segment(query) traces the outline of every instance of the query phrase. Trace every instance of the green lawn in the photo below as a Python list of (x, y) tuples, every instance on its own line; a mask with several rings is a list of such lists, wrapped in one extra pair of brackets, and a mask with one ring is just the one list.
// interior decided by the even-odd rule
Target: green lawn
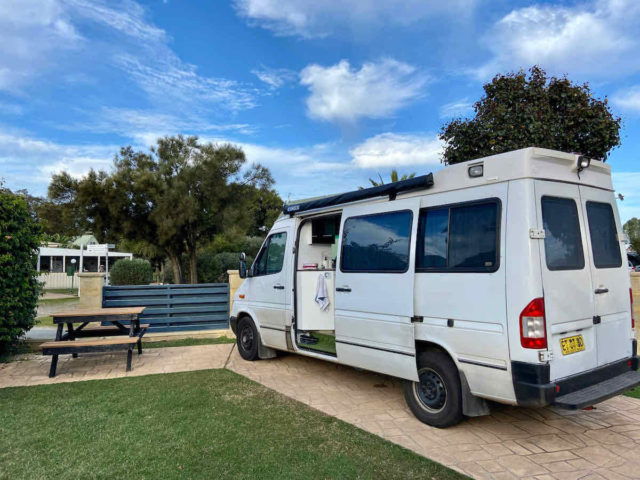
[(458, 479), (466, 477), (378, 437), (308, 407), (227, 370), (203, 371), (26, 387), (0, 389), (0, 478), (23, 479), (58, 478), (240, 478), (244, 479), (335, 478), (395, 478)]
[(625, 395), (633, 398), (637, 398), (640, 399), (640, 387), (635, 387), (635, 388), (630, 390), (625, 393)]
[(78, 295), (78, 289), (76, 288), (72, 289), (66, 288), (62, 288), (64, 289), (45, 289), (44, 292), (47, 293), (52, 293), (69, 294)]
[(36, 326), (53, 326), (52, 316), (42, 316), (36, 318)]
[(79, 300), (77, 296), (73, 298), (66, 298), (46, 299), (42, 298), (38, 299), (38, 304), (41, 305), (52, 305), (70, 303), (78, 303)]
[(176, 347), (216, 344), (235, 343), (235, 338), (229, 338), (225, 336), (212, 338), (188, 338), (175, 340), (161, 341), (154, 341), (151, 339), (143, 341), (143, 348), (153, 348)]

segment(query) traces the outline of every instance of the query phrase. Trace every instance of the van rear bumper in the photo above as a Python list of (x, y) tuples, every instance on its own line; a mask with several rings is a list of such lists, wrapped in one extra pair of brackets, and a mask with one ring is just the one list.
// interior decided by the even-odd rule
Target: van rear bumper
[(573, 409), (580, 408), (598, 403), (623, 392), (640, 384), (640, 374), (636, 375), (628, 372), (637, 372), (639, 365), (639, 359), (636, 353), (636, 343), (634, 339), (632, 356), (607, 365), (556, 381), (550, 381), (550, 364), (534, 364), (512, 361), (512, 374), (517, 404), (521, 406), (540, 407), (555, 404), (559, 407)]

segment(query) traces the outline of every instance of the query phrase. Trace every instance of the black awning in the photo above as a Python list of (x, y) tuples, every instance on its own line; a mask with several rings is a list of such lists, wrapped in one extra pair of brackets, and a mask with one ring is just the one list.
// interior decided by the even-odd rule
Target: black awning
[(430, 172), (429, 174), (396, 182), (340, 194), (294, 204), (285, 204), (283, 207), (283, 213), (292, 215), (300, 212), (344, 204), (357, 201), (376, 197), (387, 196), (393, 199), (399, 193), (414, 190), (427, 189), (433, 186), (433, 176)]

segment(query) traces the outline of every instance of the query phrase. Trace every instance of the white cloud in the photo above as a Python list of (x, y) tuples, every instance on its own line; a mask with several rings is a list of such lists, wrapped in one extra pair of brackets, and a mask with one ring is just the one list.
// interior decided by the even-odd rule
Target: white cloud
[(390, 167), (413, 165), (439, 165), (443, 146), (442, 142), (434, 135), (418, 135), (383, 133), (370, 138), (350, 150), (353, 163), (360, 168), (369, 168)]
[(352, 69), (348, 61), (344, 60), (333, 66), (325, 67), (315, 64), (307, 66), (300, 74), (301, 84), (309, 87), (310, 95), (306, 100), (308, 115), (312, 118), (328, 121), (353, 122), (361, 117), (376, 118), (389, 117), (396, 111), (425, 94), (423, 88), (427, 81), (427, 76), (417, 72), (416, 67), (391, 59), (384, 59), (375, 63), (366, 63), (358, 70)]
[(440, 108), (440, 118), (449, 118), (465, 116), (473, 111), (473, 104), (468, 98), (464, 98), (444, 105)]
[(8, 187), (16, 189), (28, 187), (32, 193), (42, 195), (46, 193), (46, 187), (53, 173), (58, 173), (64, 170), (76, 177), (84, 175), (91, 169), (109, 169), (112, 165), (114, 155), (119, 151), (119, 147), (114, 145), (76, 144), (64, 144), (41, 140), (25, 135), (4, 132), (0, 132), (0, 164), (1, 170), (6, 177)]
[(617, 91), (612, 97), (612, 102), (618, 107), (624, 110), (634, 111), (635, 112), (640, 113), (640, 84), (635, 86), (624, 90)]
[(624, 197), (624, 201), (617, 201), (618, 209), (620, 214), (621, 220), (623, 224), (633, 217), (640, 217), (640, 192), (638, 188), (640, 184), (640, 172), (612, 172), (612, 178), (613, 184), (616, 194), (621, 193)]
[(636, 0), (591, 0), (573, 7), (554, 5), (536, 5), (512, 11), (497, 22), (483, 41), (493, 54), (494, 58), (473, 72), (480, 77), (487, 78), (501, 72), (526, 68), (537, 64), (554, 73), (560, 74), (565, 73), (604, 77), (609, 78), (640, 71), (638, 24), (640, 20), (640, 3)]
[(281, 88), (283, 86), (288, 83), (296, 80), (298, 76), (297, 72), (285, 68), (273, 69), (275, 68), (260, 67), (262, 68), (253, 70), (250, 72), (257, 76), (259, 80), (267, 84), (270, 88), (275, 89)]
[(350, 31), (368, 25), (385, 25), (390, 24), (407, 25), (435, 15), (446, 14), (457, 17), (469, 15), (477, 0), (452, 0), (445, 2), (434, 0), (398, 0), (394, 1), (366, 0), (235, 0), (236, 9), (239, 15), (247, 19), (250, 24), (257, 25), (270, 30), (279, 35), (298, 35), (306, 38), (321, 37), (346, 29)]
[[(0, 45), (0, 90), (16, 90), (27, 84), (48, 68), (56, 69), (63, 80), (70, 83), (74, 79), (86, 79), (85, 66), (120, 68), (123, 73), (122, 84), (133, 82), (143, 90), (152, 104), (163, 109), (177, 112), (194, 111), (206, 112), (218, 110), (220, 106), (232, 111), (256, 107), (258, 90), (231, 80), (200, 75), (195, 66), (181, 60), (169, 46), (170, 39), (166, 32), (152, 23), (148, 18), (146, 9), (132, 0), (107, 1), (103, 0), (6, 0), (0, 3), (0, 30), (2, 34)], [(80, 36), (87, 26), (92, 36)], [(71, 49), (74, 55), (67, 58), (63, 54)]]
[(57, 51), (60, 57), (64, 52), (76, 48), (82, 39), (71, 23), (68, 14), (57, 0), (3, 0), (0, 4), (0, 31), (2, 35), (0, 43), (0, 90), (16, 91), (30, 78), (41, 73), (55, 64), (52, 53)]

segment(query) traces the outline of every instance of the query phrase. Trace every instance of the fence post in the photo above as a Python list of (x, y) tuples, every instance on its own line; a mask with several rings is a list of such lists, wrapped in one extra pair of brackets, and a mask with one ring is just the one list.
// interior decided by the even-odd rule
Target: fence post
[(79, 308), (102, 308), (102, 291), (104, 284), (105, 273), (92, 272), (90, 273), (78, 273), (78, 279), (79, 293), (80, 297), (79, 304)]

